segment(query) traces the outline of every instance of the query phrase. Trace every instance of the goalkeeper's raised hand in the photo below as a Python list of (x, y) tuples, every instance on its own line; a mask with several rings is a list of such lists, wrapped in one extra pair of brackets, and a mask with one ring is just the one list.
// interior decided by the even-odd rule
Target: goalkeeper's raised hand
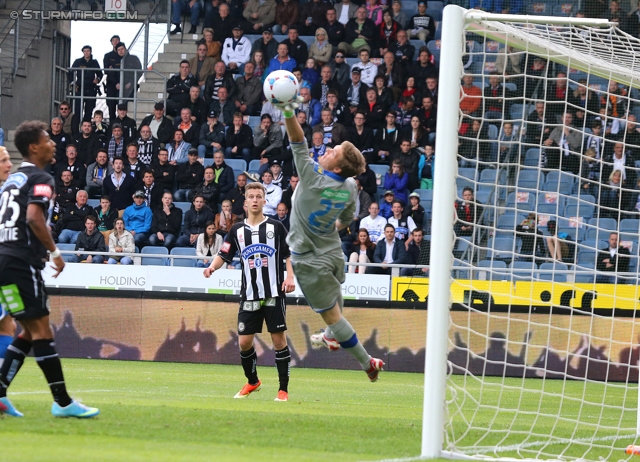
[(280, 104), (275, 104), (274, 107), (283, 112), (285, 118), (289, 118), (294, 116), (294, 112), (304, 100), (299, 94), (294, 101), (286, 103)]

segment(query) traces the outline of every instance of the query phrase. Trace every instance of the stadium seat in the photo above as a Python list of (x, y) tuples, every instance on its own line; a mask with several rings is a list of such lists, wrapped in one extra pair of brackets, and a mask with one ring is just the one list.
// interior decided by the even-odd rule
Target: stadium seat
[(567, 282), (567, 276), (568, 266), (564, 263), (553, 261), (555, 262), (545, 262), (540, 265), (539, 270), (539, 279), (544, 280), (558, 282)]
[(526, 280), (530, 281), (530, 280), (534, 279), (537, 273), (537, 266), (535, 262), (531, 261), (523, 261), (517, 260), (512, 262), (509, 266), (511, 270), (512, 276), (515, 279)]
[[(59, 250), (64, 251), (74, 251), (75, 249), (75, 244), (69, 243), (58, 243), (57, 246)], [(64, 262), (69, 262), (73, 255), (71, 254), (65, 254), (61, 256), (63, 257)]]
[(433, 190), (431, 189), (416, 189), (412, 192), (418, 193), (420, 196), (421, 203), (424, 201), (432, 202), (433, 198)]
[(510, 278), (510, 272), (507, 271), (507, 264), (501, 260), (497, 260), (485, 259), (478, 262), (477, 267), (480, 268), (484, 268), (484, 270), (476, 270), (476, 278), (480, 280), (479, 273), (485, 273), (485, 280), (506, 280)]
[(428, 9), (425, 13), (433, 17), (434, 20), (438, 22), (442, 21), (443, 13), (442, 9), (438, 10), (434, 9)]
[(535, 211), (536, 194), (532, 192), (526, 191), (518, 191), (509, 193), (507, 197), (505, 206), (508, 208), (515, 208), (520, 210)]
[(517, 255), (516, 254), (520, 252), (520, 245), (519, 241), (511, 237), (501, 237), (493, 238), (493, 237), (488, 240), (486, 258), (491, 260), (502, 260), (509, 263), (514, 260)]
[[(434, 1), (430, 0), (427, 2), (428, 10), (438, 10), (442, 11), (444, 7), (444, 2), (442, 1)], [(405, 4), (406, 3), (403, 3), (403, 8)]]
[(582, 217), (586, 219), (589, 219), (593, 217), (595, 212), (595, 205), (584, 202), (577, 204), (568, 204), (565, 206), (564, 217), (568, 218), (575, 217)]
[(205, 158), (203, 161), (203, 165), (205, 168), (214, 164), (214, 159), (212, 158)]
[(546, 180), (542, 187), (542, 191), (557, 192), (564, 195), (570, 195), (573, 191), (575, 183), (574, 182), (564, 181), (550, 180)]
[(440, 57), (440, 40), (432, 40), (427, 43), (427, 47), (434, 57), (437, 65), (438, 63), (439, 65)]
[(591, 267), (591, 265), (595, 266), (597, 259), (597, 250), (584, 250), (580, 249), (582, 250), (578, 250), (577, 255), (576, 265), (580, 267)]
[(498, 169), (488, 168), (481, 171), (479, 180), (481, 183), (500, 184), (507, 184), (507, 169)]
[[(170, 255), (196, 256), (196, 249), (191, 247), (175, 247), (171, 250)], [(188, 259), (176, 258), (171, 260), (170, 258), (171, 266), (188, 267), (196, 267), (196, 259)]]
[(248, 124), (252, 129), (260, 125), (260, 116), (249, 116), (249, 122)]
[(629, 218), (620, 220), (619, 229), (621, 233), (625, 232), (632, 233), (640, 233), (640, 219), (630, 219)]
[(229, 159), (225, 158), (225, 163), (235, 171), (239, 171), (241, 172), (247, 170), (246, 160), (242, 159)]
[(540, 160), (540, 148), (529, 148), (525, 153), (524, 163), (523, 161), (524, 166), (536, 167), (539, 166)]
[(95, 198), (93, 199), (88, 199), (86, 204), (93, 208), (95, 208), (99, 206), (100, 204), (100, 199)]
[(250, 161), (248, 167), (248, 172), (253, 173), (257, 173), (261, 164), (259, 159), (254, 159)]
[(379, 187), (383, 187), (384, 181), (385, 176), (389, 171), (390, 170), (388, 165), (376, 164), (372, 164), (370, 165), (369, 165), (371, 169), (376, 175), (376, 180)]
[(555, 1), (544, 1), (534, 0), (528, 5), (527, 14), (534, 15), (544, 15), (548, 16), (552, 15), (554, 4), (555, 6)]
[(303, 35), (299, 36), (299, 39), (306, 43), (309, 48), (313, 43), (315, 41), (315, 37), (313, 36), (301, 36)]
[[(418, 10), (418, 1), (416, 0), (404, 0), (402, 3), (402, 10), (408, 14), (409, 18), (414, 15), (417, 14)], [(433, 2), (428, 2), (431, 3)]]
[(458, 174), (460, 177), (464, 177), (474, 181), (476, 180), (477, 173), (477, 169), (473, 168), (459, 168), (458, 170)]
[(536, 191), (540, 190), (544, 181), (544, 174), (539, 170), (531, 168), (526, 168), (518, 171), (518, 178), (516, 181), (516, 185), (520, 190), (520, 188), (527, 189), (535, 189)]
[(547, 173), (545, 177), (545, 182), (556, 181), (560, 181), (572, 183), (576, 183), (578, 180), (578, 176), (569, 173), (556, 170), (552, 170)]
[(189, 202), (174, 202), (174, 206), (181, 209), (183, 213), (182, 216), (182, 220), (184, 224), (184, 220), (186, 212), (190, 210), (193, 203)]
[(585, 235), (585, 239), (607, 239), (611, 231), (617, 230), (618, 224), (616, 220), (612, 218), (592, 218), (588, 220), (587, 226), (587, 230)]
[(473, 246), (470, 240), (472, 237), (460, 236), (456, 238), (453, 250), (453, 254), (455, 258), (460, 259), (466, 262), (472, 261)]
[(575, 276), (574, 277), (574, 282), (577, 283), (593, 283), (594, 281), (594, 274), (591, 272), (576, 272)]
[[(142, 257), (141, 262), (142, 265), (151, 266), (167, 266), (168, 262), (168, 259), (163, 257)], [(141, 249), (141, 254), (144, 255), (153, 254), (168, 255), (169, 253), (167, 248), (160, 246), (146, 246)]]

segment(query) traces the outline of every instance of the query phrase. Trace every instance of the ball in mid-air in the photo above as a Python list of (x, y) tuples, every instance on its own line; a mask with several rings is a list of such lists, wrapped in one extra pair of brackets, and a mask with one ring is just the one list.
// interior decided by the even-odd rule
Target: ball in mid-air
[(294, 102), (299, 92), (299, 84), (296, 78), (291, 72), (284, 70), (277, 70), (272, 72), (267, 76), (263, 85), (263, 89), (266, 99), (273, 104), (285, 104)]

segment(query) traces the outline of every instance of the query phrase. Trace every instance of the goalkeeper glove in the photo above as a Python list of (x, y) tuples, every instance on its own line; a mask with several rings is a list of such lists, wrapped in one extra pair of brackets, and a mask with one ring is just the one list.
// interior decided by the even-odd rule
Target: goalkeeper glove
[(274, 107), (283, 112), (285, 118), (289, 118), (294, 116), (294, 112), (304, 100), (299, 94), (293, 102), (281, 104), (275, 104)]

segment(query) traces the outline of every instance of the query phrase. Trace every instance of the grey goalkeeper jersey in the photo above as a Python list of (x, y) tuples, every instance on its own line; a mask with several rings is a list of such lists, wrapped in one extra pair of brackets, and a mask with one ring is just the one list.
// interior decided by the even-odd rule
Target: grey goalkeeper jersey
[(317, 163), (313, 161), (309, 155), (306, 142), (298, 143), (291, 142), (291, 146), (294, 160), (299, 177), (299, 181), (292, 198), (292, 208), (290, 220), (290, 228), (287, 240), (291, 250), (296, 253), (304, 253), (312, 251), (319, 255), (342, 247), (335, 225), (336, 219), (345, 224), (350, 223), (354, 217), (356, 206), (357, 189), (355, 181), (352, 177), (345, 179), (331, 172), (327, 172)]

